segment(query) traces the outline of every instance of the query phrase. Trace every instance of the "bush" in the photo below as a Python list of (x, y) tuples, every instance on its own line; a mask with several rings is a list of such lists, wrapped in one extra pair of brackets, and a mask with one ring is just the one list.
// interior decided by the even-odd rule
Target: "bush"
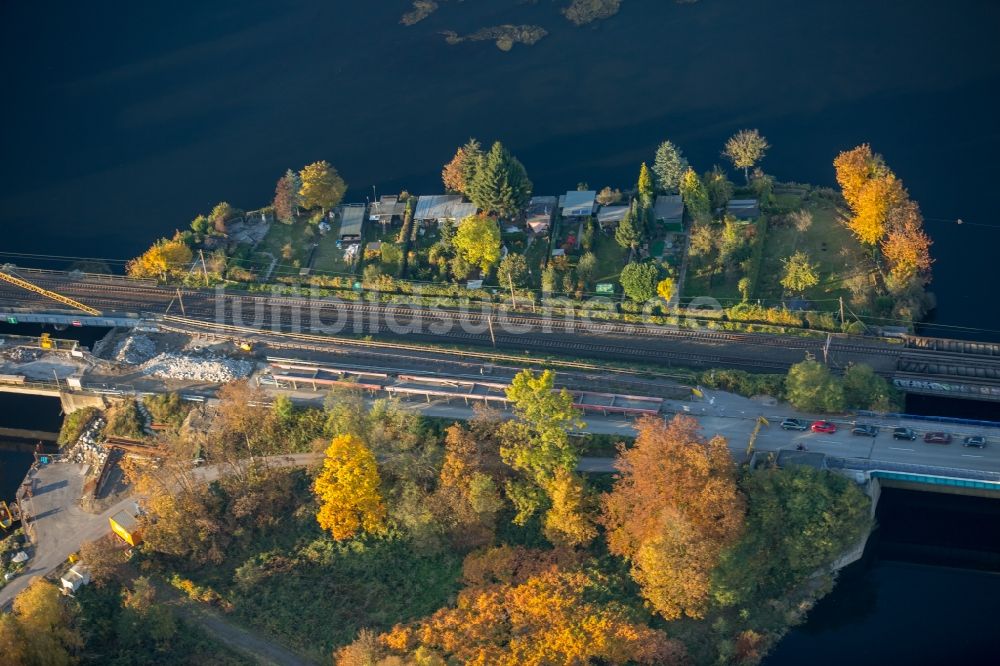
[(728, 320), (735, 321), (754, 321), (777, 325), (803, 327), (803, 321), (800, 313), (781, 308), (767, 308), (759, 305), (748, 303), (741, 303), (725, 310)]
[(120, 437), (135, 439), (141, 438), (144, 433), (144, 427), (143, 418), (138, 408), (138, 404), (135, 399), (130, 398), (110, 408), (107, 413), (107, 423), (104, 430), (105, 436)]
[(745, 300), (753, 296), (757, 291), (759, 276), (763, 260), (763, 256), (767, 238), (769, 221), (768, 216), (764, 216), (758, 223), (758, 231), (753, 240), (752, 245), (752, 249), (749, 260), (749, 266), (746, 272), (746, 276), (749, 281), (749, 285), (746, 291), (746, 295)]
[(806, 321), (809, 327), (816, 330), (833, 331), (837, 331), (841, 330), (841, 326), (836, 321), (832, 313), (826, 312), (817, 312), (811, 311), (806, 313)]
[(847, 370), (843, 379), (845, 401), (848, 407), (879, 412), (894, 412), (900, 410), (903, 404), (902, 395), (882, 377), (876, 374), (870, 366), (863, 364), (852, 364)]
[(740, 370), (728, 369), (712, 369), (702, 373), (700, 377), (700, 383), (709, 388), (726, 391), (749, 397), (757, 395), (769, 395), (782, 400), (785, 394), (785, 376), (776, 374), (755, 374)]
[(845, 407), (844, 386), (838, 378), (833, 377), (826, 366), (814, 360), (807, 360), (791, 366), (786, 379), (786, 393), (788, 401), (798, 409), (815, 412), (841, 412)]
[(398, 623), (410, 621), (428, 615), (449, 602), (457, 587), (460, 563), (455, 554), (423, 555), (416, 553), (409, 541), (396, 534), (337, 543), (325, 535), (318, 535), (310, 528), (307, 532), (316, 534), (314, 540), (302, 539), (293, 549), (265, 552), (248, 558), (236, 571), (237, 584), (229, 593), (240, 616), (295, 648), (318, 656), (328, 656), (334, 647), (350, 642), (362, 627), (383, 631)]
[(100, 415), (100, 410), (95, 407), (87, 407), (68, 414), (63, 421), (58, 438), (58, 445), (63, 446), (75, 444), (78, 439), (88, 424), (95, 418)]
[(145, 397), (143, 401), (152, 418), (154, 423), (168, 425), (174, 428), (179, 428), (190, 411), (192, 406), (182, 400), (179, 394), (173, 392)]

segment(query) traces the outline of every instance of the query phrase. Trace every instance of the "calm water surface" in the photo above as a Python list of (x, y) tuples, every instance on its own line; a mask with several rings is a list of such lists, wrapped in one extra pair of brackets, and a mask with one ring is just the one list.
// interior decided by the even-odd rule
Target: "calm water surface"
[[(971, 0), (845, 0), (834, 2), (703, 0), (695, 5), (629, 0), (617, 18), (579, 30), (558, 17), (559, 3), (504, 0), (446, 5), (429, 20), (408, 29), (397, 22), (408, 0), (349, 1), (181, 0), (168, 3), (3, 3), (0, 7), (0, 57), (5, 95), (0, 138), (0, 219), (5, 235), (2, 249), (106, 257), (133, 257), (157, 234), (168, 234), (222, 198), (245, 208), (266, 204), (282, 171), (320, 158), (330, 159), (353, 187), (349, 199), (362, 200), (375, 184), (380, 191), (438, 192), (440, 164), (469, 136), (503, 139), (525, 163), (539, 193), (556, 193), (582, 182), (628, 186), (661, 139), (673, 138), (702, 171), (718, 161), (724, 139), (740, 127), (759, 127), (774, 146), (763, 166), (777, 178), (833, 184), (831, 161), (838, 151), (868, 140), (884, 155), (923, 206), (936, 247), (935, 288), (942, 301), (935, 318), (942, 324), (1000, 331), (999, 310), (985, 307), (1000, 230), (953, 223), (997, 224), (991, 195), (1000, 140), (993, 96), (1000, 83), (1000, 3)], [(505, 22), (542, 24), (552, 33), (538, 44), (503, 53), (487, 42), (448, 47), (436, 32), (451, 28), (461, 32)]]

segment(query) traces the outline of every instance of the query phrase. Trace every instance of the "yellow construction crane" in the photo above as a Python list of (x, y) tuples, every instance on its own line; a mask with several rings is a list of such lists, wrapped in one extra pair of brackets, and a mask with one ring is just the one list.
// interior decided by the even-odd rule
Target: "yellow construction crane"
[(48, 298), (80, 310), (94, 316), (99, 316), (102, 314), (100, 311), (57, 293), (43, 288), (24, 280), (4, 271), (0, 271), (0, 279), (7, 282), (36, 293)]
[(758, 416), (756, 420), (755, 426), (751, 434), (745, 455), (745, 462), (749, 463), (753, 453), (756, 441), (760, 432), (762, 426), (770, 426), (769, 421), (763, 416)]

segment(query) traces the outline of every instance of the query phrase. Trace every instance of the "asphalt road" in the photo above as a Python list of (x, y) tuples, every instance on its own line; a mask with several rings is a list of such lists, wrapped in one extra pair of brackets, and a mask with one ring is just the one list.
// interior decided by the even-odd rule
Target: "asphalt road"
[[(965, 469), (1000, 473), (1000, 428), (954, 426), (911, 420), (883, 419), (866, 419), (860, 422), (882, 426), (876, 438), (855, 436), (850, 433), (853, 421), (826, 417), (838, 426), (837, 433), (827, 434), (781, 430), (780, 423), (786, 415), (811, 421), (818, 418), (785, 408), (763, 406), (751, 400), (720, 394), (713, 405), (702, 403), (668, 403), (668, 408), (697, 417), (706, 436), (721, 435), (726, 438), (736, 460), (742, 460), (758, 415), (767, 418), (771, 425), (761, 428), (755, 446), (760, 451), (794, 450), (799, 443), (810, 450), (838, 457), (938, 467), (958, 471)], [(584, 431), (630, 437), (635, 435), (633, 419), (625, 417), (591, 415), (586, 417)], [(464, 405), (439, 402), (425, 403), (411, 402), (408, 407), (431, 416), (460, 419), (468, 419), (472, 414), (472, 409)], [(924, 432), (943, 431), (952, 433), (954, 441), (950, 445), (930, 444), (923, 442)], [(891, 429), (899, 426), (913, 428), (919, 434), (916, 441), (899, 441), (892, 438)], [(989, 444), (983, 449), (963, 447), (961, 437), (975, 434), (986, 436)], [(589, 471), (611, 471), (611, 464), (587, 468)], [(302, 400), (307, 394), (295, 393)]]

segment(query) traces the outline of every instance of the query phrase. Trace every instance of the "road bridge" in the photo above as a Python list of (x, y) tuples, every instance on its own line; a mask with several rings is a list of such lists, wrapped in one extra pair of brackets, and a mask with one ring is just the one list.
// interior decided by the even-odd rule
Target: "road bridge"
[(537, 311), (473, 302), (466, 308), (386, 302), (393, 296), (377, 293), (340, 298), (330, 296), (260, 295), (242, 291), (182, 288), (112, 276), (20, 269), (23, 278), (101, 310), (101, 317), (91, 317), (63, 309), (42, 295), (0, 283), (0, 317), (16, 320), (82, 325), (119, 325), (155, 329), (166, 317), (181, 316), (184, 321), (205, 326), (265, 334), (317, 334), (326, 336), (330, 345), (363, 338), (498, 349), (540, 355), (625, 361), (667, 367), (727, 367), (759, 372), (781, 373), (807, 357), (822, 359), (837, 372), (854, 363), (865, 363), (906, 392), (1000, 402), (1000, 345), (933, 338), (910, 337), (894, 340), (862, 336), (746, 333), (624, 322), (544, 306)]

